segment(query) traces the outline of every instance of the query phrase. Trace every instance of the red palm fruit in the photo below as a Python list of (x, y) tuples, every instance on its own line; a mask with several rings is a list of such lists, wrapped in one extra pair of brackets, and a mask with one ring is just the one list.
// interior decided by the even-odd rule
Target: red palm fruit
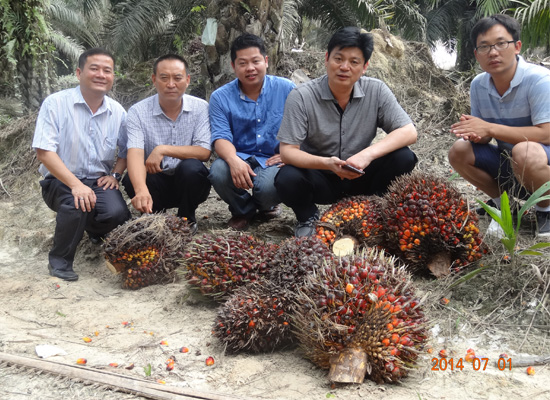
[(239, 287), (235, 291), (219, 309), (213, 328), (213, 334), (225, 345), (227, 350), (234, 353), (243, 351), (255, 353), (272, 351), (292, 343), (294, 339), (291, 329), (291, 301), (294, 297), (289, 291), (268, 281), (261, 280), (245, 286)]
[(160, 214), (152, 214), (133, 219), (116, 228), (108, 235), (103, 244), (107, 266), (115, 273), (120, 273), (122, 278), (122, 288), (137, 289), (154, 284), (173, 282), (176, 277), (175, 269), (179, 266), (179, 261), (183, 256), (183, 252), (186, 246), (191, 240), (191, 230), (186, 219), (172, 215)]
[(238, 287), (256, 281), (267, 273), (267, 261), (271, 259), (278, 246), (273, 244), (267, 244), (245, 233), (232, 231), (220, 231), (210, 234), (205, 234), (194, 239), (189, 245), (182, 263), (185, 269), (183, 273), (190, 284), (198, 287), (201, 293), (221, 300), (223, 296), (231, 294)]
[[(330, 369), (329, 376), (330, 381), (361, 383), (366, 376), (377, 382), (395, 382), (406, 376), (409, 370), (416, 362), (418, 351), (422, 349), (427, 335), (423, 310), (415, 295), (409, 274), (403, 269), (395, 266), (394, 259), (371, 248), (359, 255), (332, 260), (331, 265), (309, 275), (297, 296), (293, 321), (297, 338), (306, 356), (321, 368)], [(345, 288), (352, 278), (359, 278), (352, 295), (347, 294)], [(319, 302), (319, 299), (334, 295), (334, 302)], [(364, 268), (369, 272), (364, 278), (360, 278), (361, 272)], [(387, 329), (391, 323), (393, 330)], [(395, 328), (392, 321), (398, 323)], [(410, 307), (414, 301), (416, 306)]]
[(354, 250), (355, 245), (377, 246), (381, 244), (384, 238), (382, 221), (380, 213), (380, 198), (373, 196), (351, 196), (343, 199), (334, 204), (328, 209), (321, 216), (316, 228), (316, 236), (329, 246), (339, 255), (351, 254)]
[(382, 213), (387, 239), (388, 250), (400, 258), (415, 271), (430, 272), (437, 277), (448, 275), (451, 271), (451, 266), (456, 267), (463, 266), (479, 259), (487, 250), (482, 241), (478, 226), (478, 216), (461, 193), (447, 179), (418, 171), (399, 177), (390, 186), (384, 198), (385, 206)]

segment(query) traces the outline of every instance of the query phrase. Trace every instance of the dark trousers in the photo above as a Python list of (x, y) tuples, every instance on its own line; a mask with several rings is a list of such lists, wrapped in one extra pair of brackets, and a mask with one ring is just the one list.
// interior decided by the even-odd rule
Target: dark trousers
[(305, 222), (317, 212), (316, 204), (332, 204), (344, 197), (356, 195), (382, 195), (386, 192), (389, 185), (396, 177), (412, 171), (417, 161), (417, 157), (408, 147), (404, 147), (375, 160), (364, 170), (365, 174), (358, 178), (350, 180), (341, 178), (330, 171), (298, 168), (287, 164), (281, 168), (275, 179), (275, 186), (283, 203), (293, 209), (298, 221)]
[(72, 270), (76, 249), (85, 231), (94, 236), (101, 236), (105, 235), (129, 219), (131, 215), (120, 191), (115, 189), (105, 190), (97, 185), (97, 179), (83, 179), (82, 182), (93, 190), (97, 199), (94, 209), (90, 212), (75, 208), (73, 195), (70, 188), (54, 177), (50, 177), (41, 181), (43, 199), (50, 209), (57, 212), (53, 246), (49, 253), (49, 262), (53, 269), (60, 270)]
[[(209, 194), (211, 185), (208, 179), (208, 170), (201, 161), (194, 159), (185, 159), (178, 163), (177, 167), (168, 173), (147, 174), (146, 181), (147, 186), (153, 201), (153, 212), (162, 212), (167, 209), (177, 207), (179, 217), (186, 217), (189, 221), (196, 222), (195, 212), (198, 206), (207, 199)], [(122, 182), (128, 197), (133, 198), (135, 194), (134, 188), (127, 173)]]

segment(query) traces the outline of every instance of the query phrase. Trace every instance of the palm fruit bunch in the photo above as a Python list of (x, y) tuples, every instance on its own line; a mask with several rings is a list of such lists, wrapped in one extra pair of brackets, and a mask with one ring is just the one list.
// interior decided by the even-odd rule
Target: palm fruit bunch
[(271, 258), (277, 246), (273, 244), (268, 244), (250, 235), (241, 232), (227, 231), (221, 231), (210, 234), (204, 234), (191, 242), (181, 261), (184, 267), (184, 275), (190, 284), (199, 288), (202, 294), (219, 299), (233, 292), (236, 287), (253, 282), (266, 274), (267, 260)]
[(336, 255), (344, 255), (353, 253), (357, 245), (365, 245), (371, 247), (380, 245), (383, 241), (384, 237), (382, 220), (380, 212), (380, 198), (373, 196), (351, 196), (343, 199), (334, 204), (324, 212), (319, 221), (316, 228), (316, 235), (326, 244), (332, 248)]
[(383, 216), (390, 251), (398, 256), (416, 271), (429, 271), (437, 277), (448, 275), (451, 271), (451, 267), (456, 268), (478, 260), (486, 252), (478, 226), (478, 217), (474, 209), (470, 209), (466, 200), (455, 187), (443, 178), (416, 171), (408, 175), (401, 176), (392, 183), (384, 197), (386, 205), (383, 211)]
[(291, 328), (291, 316), (290, 311), (292, 303), (292, 293), (284, 288), (265, 280), (259, 280), (248, 285), (238, 287), (219, 308), (213, 330), (213, 334), (225, 345), (227, 350), (234, 353), (243, 351), (255, 353), (272, 351), (276, 349), (292, 343), (294, 338)]
[(266, 274), (264, 278), (236, 289), (221, 307), (213, 330), (214, 334), (226, 347), (230, 351), (266, 352), (291, 343), (294, 336), (291, 331), (290, 316), (292, 307), (297, 292), (303, 283), (306, 276), (323, 267), (325, 259), (330, 259), (335, 256), (326, 245), (318, 238), (312, 236), (298, 238), (292, 237), (282, 242), (267, 261)]
[(357, 255), (336, 259), (314, 274), (309, 275), (297, 296), (293, 323), (296, 335), (305, 356), (321, 368), (329, 369), (329, 380), (336, 382), (362, 383), (366, 376), (376, 382), (396, 382), (404, 378), (414, 365), (427, 337), (424, 314), (411, 282), (409, 274), (402, 268), (396, 268), (394, 259), (375, 249), (370, 248)]
[(314, 236), (308, 237), (291, 237), (280, 243), (279, 247), (268, 261), (268, 267), (267, 278), (277, 286), (286, 288), (292, 292), (296, 292), (302, 284), (306, 276), (316, 270), (321, 268), (324, 264), (324, 259), (331, 259), (334, 255), (321, 239)]
[(191, 230), (186, 219), (174, 215), (160, 214), (150, 214), (131, 220), (113, 230), (106, 239), (103, 245), (107, 264), (112, 271), (122, 275), (122, 288), (137, 289), (153, 284), (172, 282), (176, 276), (175, 271), (178, 266), (178, 261), (183, 255), (186, 245), (190, 242), (192, 237)]

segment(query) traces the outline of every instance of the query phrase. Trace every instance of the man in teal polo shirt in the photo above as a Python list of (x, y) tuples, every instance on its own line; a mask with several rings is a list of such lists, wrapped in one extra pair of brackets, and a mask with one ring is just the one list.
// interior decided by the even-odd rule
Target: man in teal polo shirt
[[(491, 197), (500, 208), (500, 196), (503, 191), (517, 197), (524, 198), (550, 180), (550, 70), (527, 62), (519, 55), (521, 47), (519, 22), (509, 16), (498, 14), (480, 20), (472, 30), (471, 39), (475, 47), (475, 56), (484, 72), (473, 80), (470, 88), (471, 104), (471, 115), (463, 115), (458, 122), (452, 125), (451, 132), (459, 139), (449, 150), (449, 160), (454, 169), (468, 181)], [(550, 238), (550, 200), (536, 204), (537, 237)], [(486, 233), (500, 238), (505, 234), (494, 219)], [(489, 143), (494, 138), (497, 145)]]

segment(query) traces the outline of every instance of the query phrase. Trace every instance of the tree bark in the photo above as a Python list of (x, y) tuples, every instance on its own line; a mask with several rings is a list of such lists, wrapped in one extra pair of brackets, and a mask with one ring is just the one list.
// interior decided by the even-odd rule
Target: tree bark
[(283, 0), (247, 0), (243, 1), (233, 0), (210, 0), (207, 9), (207, 18), (216, 18), (217, 28), (215, 44), (205, 46), (205, 60), (203, 73), (211, 79), (207, 88), (207, 98), (212, 91), (234, 79), (234, 74), (231, 66), (230, 47), (234, 39), (245, 32), (255, 34), (264, 40), (268, 57), (268, 73), (274, 73), (278, 61), (279, 51), (279, 40), (283, 8)]

